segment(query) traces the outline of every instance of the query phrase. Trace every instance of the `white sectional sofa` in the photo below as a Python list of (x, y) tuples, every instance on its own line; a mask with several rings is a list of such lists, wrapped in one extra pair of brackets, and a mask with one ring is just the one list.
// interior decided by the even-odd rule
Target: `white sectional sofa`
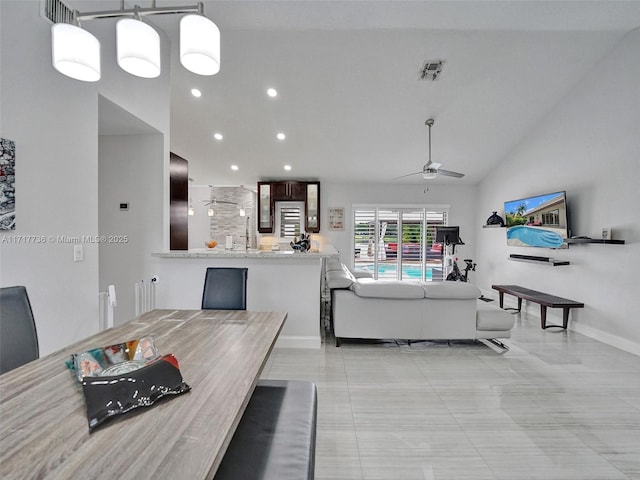
[(331, 260), (326, 267), (326, 282), (331, 291), (331, 307), (332, 321), (337, 347), (343, 338), (422, 340), (435, 339), (486, 339), (509, 338), (514, 324), (513, 316), (497, 307), (480, 300), (481, 291), (472, 284), (461, 282), (412, 282), (389, 280), (373, 280), (369, 275), (349, 270), (345, 265)]

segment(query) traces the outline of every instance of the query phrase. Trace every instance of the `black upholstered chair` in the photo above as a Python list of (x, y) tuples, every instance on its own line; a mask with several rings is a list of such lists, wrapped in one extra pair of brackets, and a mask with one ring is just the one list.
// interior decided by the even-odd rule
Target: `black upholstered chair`
[(246, 310), (247, 286), (247, 282), (248, 268), (227, 268), (209, 267), (206, 272), (201, 309), (230, 310)]
[(39, 350), (36, 327), (26, 288), (22, 286), (0, 288), (0, 375), (8, 372), (39, 357)]

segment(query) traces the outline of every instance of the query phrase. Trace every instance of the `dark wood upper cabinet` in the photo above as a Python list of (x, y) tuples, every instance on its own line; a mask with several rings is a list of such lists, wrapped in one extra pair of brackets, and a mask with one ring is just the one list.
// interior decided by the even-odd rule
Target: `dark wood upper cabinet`
[(257, 225), (259, 233), (274, 233), (274, 228), (275, 202), (280, 201), (300, 201), (305, 203), (305, 222), (306, 232), (311, 233), (319, 233), (320, 229), (320, 182), (290, 181), (274, 181), (270, 182), (258, 182), (258, 221)]
[(285, 182), (280, 182), (272, 183), (272, 187), (273, 191), (272, 196), (275, 201), (306, 201), (306, 182), (287, 181)]

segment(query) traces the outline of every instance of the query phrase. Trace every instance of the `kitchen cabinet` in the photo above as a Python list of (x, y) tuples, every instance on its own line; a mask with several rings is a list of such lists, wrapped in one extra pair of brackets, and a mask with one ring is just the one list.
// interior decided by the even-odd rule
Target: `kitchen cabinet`
[(306, 184), (306, 189), (305, 196), (306, 194), (305, 209), (305, 219), (306, 231), (309, 233), (319, 233), (320, 229), (320, 196), (319, 198), (320, 189), (319, 182), (310, 182)]
[(272, 194), (274, 201), (306, 201), (306, 182), (288, 181), (283, 182), (278, 182), (272, 183)]
[(258, 233), (273, 233), (273, 209), (272, 184), (268, 182), (258, 182)]
[(274, 233), (274, 221), (276, 201), (297, 201), (304, 202), (305, 206), (305, 229), (307, 233), (319, 233), (320, 229), (320, 182), (294, 181), (273, 181), (269, 182), (258, 182), (258, 233)]

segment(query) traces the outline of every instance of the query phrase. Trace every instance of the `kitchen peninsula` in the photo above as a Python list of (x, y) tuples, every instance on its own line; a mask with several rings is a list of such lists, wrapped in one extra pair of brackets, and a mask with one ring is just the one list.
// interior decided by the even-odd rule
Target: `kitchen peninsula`
[(251, 311), (287, 311), (288, 319), (278, 339), (277, 347), (308, 348), (319, 348), (321, 343), (320, 324), (320, 300), (322, 265), (325, 258), (339, 256), (337, 249), (326, 244), (317, 252), (297, 253), (287, 248), (278, 251), (262, 250), (226, 250), (220, 247), (213, 249), (198, 249), (153, 253), (154, 274), (158, 276), (156, 295), (156, 308), (173, 309), (200, 309), (206, 269), (210, 267), (248, 267), (247, 294), (247, 309)]

